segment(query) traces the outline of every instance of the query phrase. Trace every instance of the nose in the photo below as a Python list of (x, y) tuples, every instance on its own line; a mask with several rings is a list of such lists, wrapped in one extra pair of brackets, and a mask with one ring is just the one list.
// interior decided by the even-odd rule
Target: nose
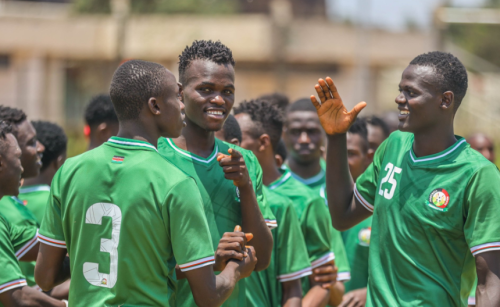
[(307, 133), (304, 131), (302, 132), (301, 132), (298, 142), (301, 143), (310, 143), (310, 140)]
[(224, 105), (225, 103), (224, 99), (219, 95), (216, 95), (211, 101), (211, 103), (213, 103), (220, 106)]
[(37, 141), (37, 152), (39, 153), (43, 153), (45, 151), (45, 147), (44, 146), (41, 142)]
[(402, 104), (406, 103), (406, 99), (403, 92), (400, 92), (398, 96), (395, 98), (395, 102), (398, 104)]

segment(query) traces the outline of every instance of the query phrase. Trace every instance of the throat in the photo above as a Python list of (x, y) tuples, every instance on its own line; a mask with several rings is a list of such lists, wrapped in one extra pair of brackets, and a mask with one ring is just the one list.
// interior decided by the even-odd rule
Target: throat
[(208, 158), (213, 152), (215, 145), (215, 136), (213, 131), (209, 131), (202, 129), (186, 119), (187, 124), (184, 128), (180, 137), (173, 140), (176, 145), (180, 148), (196, 155), (204, 158)]
[(313, 177), (317, 175), (322, 171), (320, 161), (319, 159), (314, 161), (310, 163), (299, 163), (293, 159), (292, 158), (288, 160), (288, 165), (291, 171), (297, 175), (304, 179), (308, 179)]

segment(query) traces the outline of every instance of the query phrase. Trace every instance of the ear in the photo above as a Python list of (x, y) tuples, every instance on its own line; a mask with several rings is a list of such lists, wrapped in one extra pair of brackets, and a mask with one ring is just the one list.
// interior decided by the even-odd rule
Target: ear
[(177, 84), (179, 88), (180, 99), (183, 103), (184, 102), (183, 97), (183, 87), (182, 83), (178, 82), (177, 83)]
[(370, 162), (367, 164), (371, 164), (369, 163), (373, 162), (373, 160), (375, 152), (373, 149), (368, 149), (367, 156), (367, 160)]
[(55, 161), (52, 163), (56, 163), (54, 165), (56, 170), (57, 170), (61, 167), (65, 160), (65, 157), (66, 153), (62, 153), (64, 154), (59, 155)]
[(440, 107), (444, 109), (447, 109), (453, 106), (454, 104), (454, 93), (450, 91), (447, 91), (442, 94), (441, 104)]
[(161, 112), (160, 108), (158, 104), (157, 98), (153, 97), (150, 97), (148, 101), (148, 107), (150, 111), (153, 115), (159, 115)]
[(278, 168), (282, 168), (280, 167), (282, 166), (284, 162), (282, 157), (278, 154), (275, 154), (275, 160)]
[(271, 147), (271, 143), (270, 138), (268, 134), (262, 134), (259, 138), (259, 151), (263, 151), (267, 149), (265, 148)]
[(239, 146), (240, 146), (240, 143), (238, 139), (236, 138), (234, 138), (230, 140), (229, 143)]
[(97, 127), (97, 131), (101, 132), (106, 130), (108, 127), (107, 123), (104, 122), (100, 124)]

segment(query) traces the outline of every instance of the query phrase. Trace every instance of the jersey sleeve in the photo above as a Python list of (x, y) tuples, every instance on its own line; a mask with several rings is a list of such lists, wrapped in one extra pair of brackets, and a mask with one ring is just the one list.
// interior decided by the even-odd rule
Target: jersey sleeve
[(278, 212), (275, 211), (276, 215), (280, 214), (280, 217), (276, 216), (280, 226), (276, 229), (277, 251), (278, 255), (277, 260), (278, 273), (277, 278), (280, 282), (285, 282), (301, 278), (312, 274), (311, 263), (310, 263), (305, 242), (300, 226), (298, 217), (292, 204), (285, 206)]
[(194, 179), (190, 178), (186, 178), (175, 185), (169, 192), (164, 203), (164, 212), (168, 217), (168, 225), (174, 255), (177, 263), (182, 271), (188, 271), (210, 265), (215, 263), (214, 251), (207, 221), (203, 207), (202, 199)]
[(361, 203), (368, 211), (373, 212), (374, 208), (375, 196), (377, 191), (377, 187), (379, 172), (382, 164), (385, 150), (390, 139), (388, 138), (380, 145), (375, 154), (373, 161), (361, 176), (357, 180), (354, 187), (354, 195), (360, 204)]
[(346, 252), (341, 233), (332, 227), (331, 226), (332, 233), (331, 237), (332, 239), (331, 243), (332, 249), (335, 255), (335, 264), (338, 269), (338, 275), (337, 280), (342, 281), (348, 281), (351, 277), (350, 268)]
[[(27, 284), (19, 266), (14, 247), (12, 243), (11, 237), (13, 233), (11, 226), (1, 215), (0, 217), (0, 265), (2, 273), (0, 275), (0, 293), (1, 293), (20, 287), (26, 286)], [(16, 231), (14, 231), (16, 237), (22, 236)]]
[(318, 197), (313, 199), (304, 212), (303, 212), (301, 220), (301, 226), (305, 241), (309, 258), (312, 268), (318, 267), (336, 258), (335, 257), (331, 247), (332, 222), (327, 208), (324, 204), (323, 198)]
[(249, 157), (248, 162), (251, 162), (255, 171), (255, 180), (253, 180), (253, 183), (257, 201), (262, 214), (267, 226), (271, 229), (276, 228), (278, 224), (276, 218), (271, 210), (269, 205), (266, 200), (263, 190), (262, 175), (262, 169), (255, 156), (251, 152), (251, 157)]
[(60, 196), (60, 182), (61, 172), (64, 166), (59, 169), (54, 178), (51, 187), (50, 194), (41, 226), (38, 236), (38, 240), (42, 243), (56, 247), (62, 248), (66, 248), (66, 243), (63, 230), (62, 213), (62, 209), (59, 194)]
[(483, 167), (476, 172), (470, 180), (465, 194), (466, 219), (464, 228), (464, 232), (467, 243), (473, 255), (495, 250), (500, 250), (500, 223), (497, 222), (500, 215), (500, 171), (492, 164)]
[(15, 253), (17, 259), (21, 258), (30, 250), (37, 244), (37, 238), (38, 230), (36, 226), (30, 225), (11, 225), (10, 230), (10, 237)]

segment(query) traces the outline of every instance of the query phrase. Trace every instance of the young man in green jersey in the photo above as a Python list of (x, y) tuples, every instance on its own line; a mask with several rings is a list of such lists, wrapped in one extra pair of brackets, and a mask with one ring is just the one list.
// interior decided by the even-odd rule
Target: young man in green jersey
[[(255, 156), (250, 152), (215, 138), (214, 132), (221, 129), (234, 103), (235, 92), (234, 77), (234, 61), (231, 50), (220, 42), (204, 41), (195, 41), (192, 45), (186, 48), (179, 57), (179, 77), (182, 84), (182, 98), (185, 105), (186, 125), (180, 137), (174, 139), (162, 138), (158, 141), (158, 149), (161, 155), (195, 179), (200, 190), (212, 238), (212, 243), (218, 255), (229, 254), (235, 251), (220, 249), (232, 247), (226, 240), (234, 236), (234, 225), (242, 225), (243, 231), (253, 233), (254, 237), (252, 242), (259, 260), (256, 266), (257, 271), (265, 269), (270, 263), (273, 242), (272, 235), (268, 227), (276, 227), (276, 221), (265, 200), (262, 190), (262, 171)], [(193, 306), (190, 287), (185, 280), (179, 280), (176, 306)], [(245, 280), (241, 280), (233, 293), (224, 306), (246, 306)], [(224, 267), (225, 261), (214, 265), (214, 270), (219, 271)]]
[[(331, 242), (325, 239), (331, 237), (323, 235), (332, 230), (326, 207), (319, 196), (315, 195), (313, 191), (297, 182), (293, 183), (294, 178), (284, 179), (289, 173), (282, 174), (276, 163), (275, 154), (275, 149), (280, 139), (283, 126), (283, 117), (278, 108), (263, 100), (244, 101), (234, 110), (243, 134), (242, 141), (242, 147), (250, 150), (256, 155), (263, 169), (263, 182), (269, 189), (271, 197), (275, 193), (285, 198), (291, 195), (292, 204), (295, 214), (291, 213), (285, 217), (284, 223), (287, 227), (281, 231), (290, 231), (287, 226), (293, 226), (293, 222), (285, 219), (295, 218), (301, 230), (302, 236), (297, 236), (295, 246), (286, 246), (296, 250), (295, 254), (288, 251), (284, 248), (274, 251), (277, 258), (276, 268), (255, 276), (255, 284), (267, 284), (276, 285), (279, 281), (275, 279), (280, 277), (275, 269), (286, 272), (287, 278), (287, 283), (283, 283), (283, 298), (289, 297), (290, 293), (296, 293), (301, 287), (299, 280), (310, 273), (303, 268), (310, 261), (316, 274), (308, 278), (304, 277), (304, 295), (303, 304), (307, 306), (325, 306), (329, 299), (329, 289), (336, 279), (336, 271), (331, 250)], [(338, 304), (343, 296), (343, 286), (332, 288), (334, 305)], [(280, 214), (290, 205), (282, 202), (270, 205), (275, 214)], [(305, 238), (306, 252), (304, 259), (300, 258), (298, 241)], [(297, 266), (302, 269), (296, 272), (290, 267), (285, 266), (293, 263), (287, 257), (296, 256)], [(287, 187), (294, 187), (297, 191), (287, 194)], [(343, 244), (339, 234), (336, 238), (335, 244)], [(275, 237), (275, 240), (288, 240), (288, 237)], [(278, 241), (278, 246), (282, 246), (284, 242)], [(280, 235), (279, 226), (276, 235)], [(299, 193), (306, 197), (298, 197)], [(328, 276), (331, 272), (335, 277)], [(280, 181), (285, 181), (281, 187)], [(273, 197), (274, 201), (280, 198)], [(325, 270), (327, 274), (321, 274)], [(254, 293), (249, 293), (249, 297)]]
[[(0, 106), (0, 118), (12, 126), (12, 134), (15, 136), (22, 151), (21, 162), (24, 170), (22, 174), (22, 179), (35, 177), (39, 175), (42, 164), (41, 159), (44, 149), (44, 147), (37, 139), (36, 131), (24, 112), (22, 110), (4, 106)], [(28, 225), (39, 226), (39, 222), (31, 212), (26, 207), (23, 202), (15, 196), (5, 196), (0, 201), (0, 210), (6, 219), (11, 223), (17, 225)]]
[(350, 112), (346, 110), (332, 80), (327, 78), (315, 86), (320, 101), (311, 96), (322, 125), (328, 135), (327, 185), (328, 193), (337, 196), (328, 198), (334, 226), (342, 230), (348, 229), (373, 214), (370, 248), (367, 306), (467, 306), (467, 299), (476, 274), (478, 278), (477, 306), (500, 306), (500, 225), (497, 220), (500, 213), (500, 173), (496, 167), (468, 145), (464, 138), (454, 135), (453, 125), (455, 114), (467, 90), (467, 73), (461, 62), (451, 54), (440, 52), (431, 52), (416, 57), (404, 71), (400, 83), (400, 92), (396, 99), (399, 111), (399, 131), (395, 132), (378, 148), (373, 162), (354, 184), (349, 173), (346, 154), (346, 131), (367, 103), (361, 102)]
[[(322, 151), (321, 149), (324, 145), (324, 133), (315, 110), (314, 106), (312, 106), (309, 99), (300, 99), (290, 105), (286, 112), (286, 118), (283, 133), (283, 139), (289, 152), (287, 163), (291, 175), (298, 181), (306, 185), (323, 198), (326, 204), (327, 194), (325, 190), (326, 184), (325, 162), (322, 158)], [(346, 281), (350, 279), (350, 269), (343, 244), (342, 242), (334, 242), (333, 247), (336, 258), (335, 261), (338, 268), (338, 281)], [(335, 237), (340, 236), (339, 232), (332, 228)], [(340, 283), (338, 286), (343, 287)]]
[(105, 142), (111, 137), (117, 135), (119, 127), (119, 122), (110, 97), (109, 94), (100, 94), (91, 99), (85, 110), (84, 117), (85, 122), (84, 133), (89, 142), (87, 151), (93, 149), (99, 146)]
[[(19, 261), (31, 261), (37, 258), (38, 246), (36, 238), (37, 228), (31, 225), (25, 226), (13, 225), (5, 219), (0, 210), (0, 265), (1, 269), (0, 280), (0, 306), (57, 306), (61, 307), (68, 306), (62, 301), (56, 300), (28, 286), (19, 266)], [(14, 135), (10, 133), (11, 127), (4, 122), (0, 120), (0, 197), (7, 195), (17, 195), (19, 192), (19, 184), (23, 170), (20, 159), (21, 155), (21, 150)]]
[[(368, 274), (368, 262), (371, 226), (371, 217), (342, 233), (345, 247), (351, 270), (351, 279), (345, 283), (346, 294), (343, 296), (343, 300), (339, 307), (361, 307), (365, 305), (367, 292)], [(369, 152), (369, 135), (366, 121), (362, 119), (357, 118), (346, 134), (347, 150), (349, 169), (354, 181), (363, 173), (370, 163)]]
[[(196, 304), (202, 306), (219, 306), (231, 293), (238, 280), (250, 275), (256, 263), (253, 249), (247, 249), (247, 257), (242, 261), (229, 261), (219, 276), (213, 274), (214, 253), (200, 195), (194, 180), (159, 155), (156, 148), (159, 137), (178, 137), (184, 124), (181, 114), (184, 106), (180, 100), (179, 88), (174, 76), (160, 64), (137, 60), (131, 60), (121, 65), (113, 76), (110, 93), (120, 124), (118, 135), (102, 145), (79, 156), (67, 160), (54, 177), (49, 203), (38, 237), (41, 243), (35, 274), (37, 284), (44, 290), (48, 290), (71, 275), (70, 306), (134, 305), (139, 306), (169, 306), (169, 300), (176, 296), (174, 269), (177, 263), (192, 288)], [(70, 270), (61, 264), (67, 252), (70, 256), (71, 264)]]

